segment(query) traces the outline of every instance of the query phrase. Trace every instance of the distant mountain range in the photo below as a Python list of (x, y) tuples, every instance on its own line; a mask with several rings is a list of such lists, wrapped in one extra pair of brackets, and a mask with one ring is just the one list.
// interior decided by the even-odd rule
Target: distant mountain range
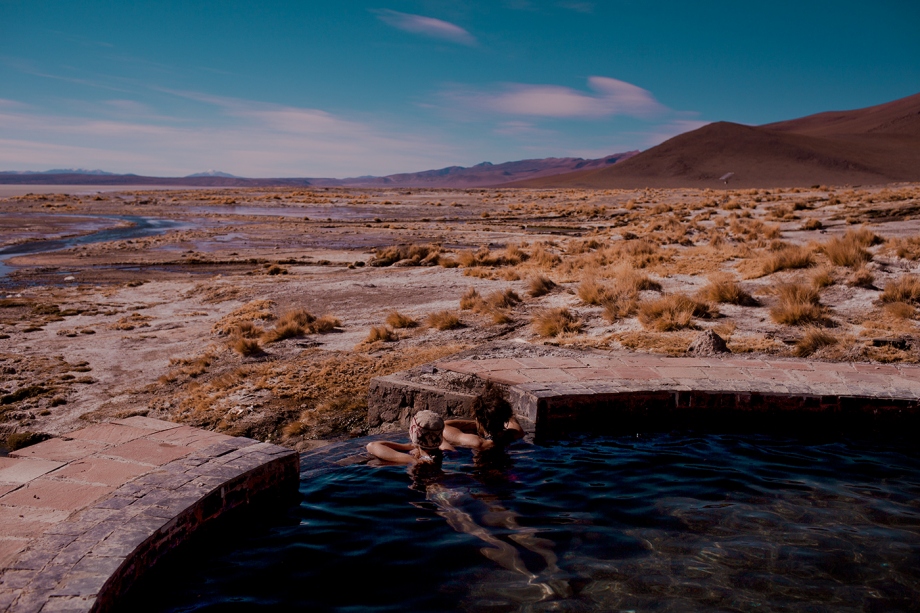
[(785, 187), (819, 185), (880, 184), (902, 181), (920, 181), (920, 93), (896, 101), (857, 110), (828, 112), (756, 127), (726, 122), (717, 122), (677, 136), (612, 167), (567, 173), (513, 183), (513, 187), (567, 188), (724, 187)]
[(610, 155), (596, 159), (570, 158), (550, 158), (525, 160), (494, 164), (486, 162), (470, 167), (451, 166), (446, 168), (378, 177), (368, 176), (341, 179), (327, 178), (287, 178), (249, 179), (214, 170), (181, 177), (150, 177), (131, 174), (117, 174), (100, 171), (87, 171), (70, 169), (36, 172), (0, 172), (0, 184), (107, 185), (158, 185), (236, 187), (292, 186), (335, 187), (414, 187), (447, 188), (490, 187), (521, 180), (545, 177), (555, 174), (608, 167), (636, 155), (638, 150)]

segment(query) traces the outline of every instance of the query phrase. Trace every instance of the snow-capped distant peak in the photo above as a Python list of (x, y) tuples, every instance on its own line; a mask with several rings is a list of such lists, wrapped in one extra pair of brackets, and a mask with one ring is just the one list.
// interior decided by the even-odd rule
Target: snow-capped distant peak
[(195, 177), (212, 177), (235, 178), (239, 178), (234, 175), (216, 170), (211, 169), (206, 171), (187, 175), (188, 178)]

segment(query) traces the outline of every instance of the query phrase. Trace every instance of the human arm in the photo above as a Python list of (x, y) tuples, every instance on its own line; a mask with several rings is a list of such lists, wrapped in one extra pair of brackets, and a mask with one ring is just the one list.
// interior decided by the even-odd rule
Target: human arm
[(410, 464), (414, 463), (418, 460), (407, 452), (415, 447), (410, 444), (398, 443), (387, 441), (375, 441), (370, 443), (366, 447), (368, 453), (381, 460), (401, 464)]
[(449, 420), (445, 420), (445, 427), (452, 427), (464, 433), (471, 434), (476, 434), (478, 426), (476, 421), (472, 419), (451, 419)]
[[(445, 425), (443, 436), (445, 441), (452, 445), (480, 450), (488, 449), (494, 445), (493, 441), (486, 440), (475, 434), (466, 433), (454, 426), (450, 425)], [(449, 420), (452, 421), (464, 421), (462, 420)]]

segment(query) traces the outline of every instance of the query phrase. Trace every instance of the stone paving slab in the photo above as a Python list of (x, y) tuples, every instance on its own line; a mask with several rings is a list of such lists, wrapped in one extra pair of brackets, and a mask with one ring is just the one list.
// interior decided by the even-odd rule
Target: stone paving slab
[[(645, 392), (662, 392), (643, 406), (672, 409), (712, 406), (721, 410), (804, 411), (813, 405), (832, 413), (863, 411), (888, 416), (908, 413), (920, 416), (920, 367), (914, 365), (818, 362), (799, 359), (758, 358), (731, 355), (711, 357), (672, 357), (623, 352), (584, 351), (510, 343), (497, 343), (459, 354), (424, 367), (374, 380), (370, 387), (368, 421), (375, 430), (406, 426), (410, 414), (426, 408), (447, 417), (466, 415), (486, 381), (500, 385), (510, 400), (519, 418), (531, 428), (551, 418), (573, 418), (578, 412), (576, 405), (594, 405), (594, 415), (616, 412), (618, 407), (629, 406), (638, 409)], [(437, 398), (438, 372), (467, 379), (462, 402), (446, 403)], [(680, 394), (694, 393), (692, 404), (683, 403)], [(445, 399), (454, 389), (440, 391)]]
[(139, 575), (198, 528), (227, 511), (263, 496), (297, 491), (299, 456), (292, 450), (244, 438), (237, 438), (144, 417), (134, 417), (90, 426), (62, 438), (52, 439), (17, 451), (0, 460), (0, 610), (15, 613), (63, 611), (108, 611)]

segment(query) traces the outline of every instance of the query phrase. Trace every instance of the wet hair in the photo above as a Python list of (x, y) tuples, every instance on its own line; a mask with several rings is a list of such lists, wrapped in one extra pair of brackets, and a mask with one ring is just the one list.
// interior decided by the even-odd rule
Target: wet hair
[(503, 397), (497, 387), (487, 383), (482, 393), (473, 404), (473, 413), (480, 436), (498, 441), (505, 432), (505, 425), (513, 416), (512, 407)]

